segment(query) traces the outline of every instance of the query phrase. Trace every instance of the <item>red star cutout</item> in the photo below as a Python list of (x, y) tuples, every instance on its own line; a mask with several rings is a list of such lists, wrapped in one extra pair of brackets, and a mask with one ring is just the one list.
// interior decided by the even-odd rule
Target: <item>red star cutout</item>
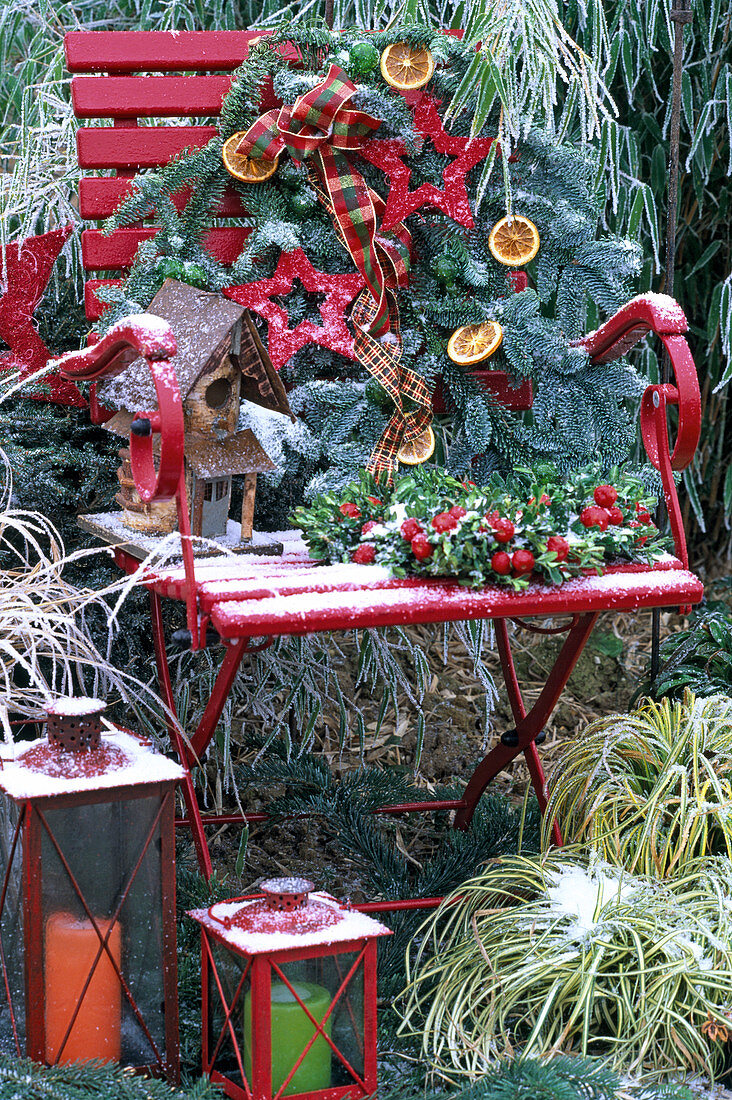
[[(0, 353), (0, 371), (19, 371), (24, 379), (46, 366), (50, 353), (33, 324), (33, 314), (45, 291), (54, 264), (71, 231), (71, 225), (23, 241), (9, 243), (4, 249), (4, 265), (0, 265), (5, 284), (0, 300), (0, 337), (10, 348), (9, 352)], [(50, 375), (41, 380), (47, 392), (28, 393), (27, 396), (71, 406), (86, 407), (87, 403), (74, 384), (56, 375)]]
[(402, 159), (407, 149), (399, 139), (370, 139), (360, 151), (361, 156), (385, 172), (389, 179), (389, 191), (381, 228), (387, 231), (423, 205), (428, 204), (441, 210), (455, 221), (467, 228), (472, 228), (474, 223), (465, 183), (466, 174), (489, 154), (493, 139), (449, 135), (445, 130), (434, 100), (427, 95), (422, 95), (414, 104), (415, 129), (424, 137), (430, 137), (437, 152), (456, 158), (443, 171), (444, 190), (440, 190), (432, 184), (424, 183), (414, 191), (409, 191), (410, 169)]
[[(299, 349), (308, 344), (316, 344), (353, 359), (353, 338), (346, 324), (344, 311), (366, 284), (359, 273), (333, 275), (315, 270), (302, 249), (287, 253), (282, 253), (273, 276), (256, 282), (227, 288), (223, 292), (226, 296), (256, 313), (268, 322), (268, 350), (274, 366), (279, 370)], [(290, 294), (295, 278), (300, 280), (306, 291), (325, 294), (326, 298), (319, 308), (324, 324), (320, 326), (309, 320), (301, 321), (292, 331), (288, 326), (289, 318), (286, 310), (270, 300), (274, 296)]]

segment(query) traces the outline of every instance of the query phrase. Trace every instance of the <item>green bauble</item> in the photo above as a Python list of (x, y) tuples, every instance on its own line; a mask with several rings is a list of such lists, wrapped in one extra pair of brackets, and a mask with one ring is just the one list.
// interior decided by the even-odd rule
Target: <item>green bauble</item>
[(166, 278), (170, 278), (181, 279), (184, 272), (184, 267), (182, 262), (172, 257), (168, 256), (166, 257), (159, 257), (156, 262), (156, 270)]
[(317, 199), (312, 191), (306, 189), (297, 191), (288, 197), (289, 204), (295, 213), (301, 215), (305, 215), (312, 212), (317, 207)]
[(379, 62), (379, 52), (373, 44), (367, 41), (361, 41), (356, 43), (350, 48), (351, 67), (353, 72), (357, 74), (365, 74), (374, 70)]
[(444, 285), (449, 285), (454, 283), (460, 271), (459, 265), (455, 259), (448, 255), (442, 255), (437, 260), (434, 266), (435, 272), (438, 282)]

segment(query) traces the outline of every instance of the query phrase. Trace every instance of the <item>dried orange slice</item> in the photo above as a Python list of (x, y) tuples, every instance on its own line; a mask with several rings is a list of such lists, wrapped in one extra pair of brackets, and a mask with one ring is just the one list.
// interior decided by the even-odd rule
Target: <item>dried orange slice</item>
[(464, 365), (471, 365), (482, 361), (493, 355), (500, 345), (503, 338), (503, 329), (497, 322), (487, 321), (480, 324), (462, 326), (453, 333), (448, 343), (447, 354), (453, 362)]
[(278, 159), (255, 159), (237, 152), (237, 148), (245, 132), (237, 132), (227, 139), (223, 145), (222, 154), (223, 163), (230, 175), (241, 182), (250, 183), (258, 183), (268, 179), (275, 174), (278, 164)]
[(398, 452), (397, 457), (400, 463), (407, 465), (418, 465), (423, 463), (431, 457), (435, 450), (435, 437), (432, 428), (428, 427), (414, 440), (403, 443)]
[(412, 46), (404, 42), (399, 42), (386, 47), (380, 57), (380, 71), (387, 84), (398, 90), (412, 90), (421, 88), (428, 83), (434, 73), (435, 63), (430, 50)]
[(507, 266), (522, 266), (530, 262), (538, 252), (540, 245), (540, 238), (537, 228), (533, 222), (527, 218), (519, 215), (505, 216), (495, 224), (491, 230), (488, 243), (491, 253), (498, 262)]

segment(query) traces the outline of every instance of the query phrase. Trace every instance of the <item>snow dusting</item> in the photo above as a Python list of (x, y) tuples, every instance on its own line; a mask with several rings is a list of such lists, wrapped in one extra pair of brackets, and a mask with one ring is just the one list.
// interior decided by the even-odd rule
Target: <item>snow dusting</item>
[(96, 714), (106, 709), (106, 703), (102, 700), (89, 697), (62, 697), (54, 700), (47, 705), (47, 713), (60, 716), (82, 716)]
[(221, 902), (211, 907), (211, 911), (204, 909), (190, 911), (189, 915), (199, 923), (225, 940), (227, 944), (249, 955), (254, 955), (297, 948), (354, 941), (364, 938), (391, 934), (391, 930), (367, 915), (344, 907), (330, 895), (318, 891), (310, 895), (312, 901), (333, 911), (336, 921), (326, 926), (298, 933), (292, 930), (293, 922), (287, 919), (291, 914), (281, 914), (283, 927), (289, 930), (260, 932), (233, 923), (228, 929), (222, 922), (246, 919), (248, 908), (256, 912), (261, 906), (261, 899)]
[[(0, 758), (0, 789), (15, 800), (47, 797), (87, 791), (179, 780), (184, 776), (183, 768), (152, 749), (148, 743), (126, 732), (110, 726), (110, 732), (102, 735), (101, 746), (115, 751), (109, 755), (119, 764), (102, 774), (68, 778), (35, 771), (24, 765), (24, 755), (48, 743), (45, 737), (34, 741), (3, 746)], [(75, 756), (58, 749), (59, 756)], [(80, 754), (88, 757), (94, 753), (93, 749), (87, 754)]]
[(622, 872), (608, 868), (596, 868), (593, 872), (579, 865), (568, 864), (555, 871), (549, 871), (547, 876), (551, 884), (546, 890), (552, 915), (569, 918), (570, 922), (566, 930), (568, 937), (581, 939), (596, 928), (607, 915), (607, 911), (632, 895), (637, 888), (637, 884), (623, 876)]

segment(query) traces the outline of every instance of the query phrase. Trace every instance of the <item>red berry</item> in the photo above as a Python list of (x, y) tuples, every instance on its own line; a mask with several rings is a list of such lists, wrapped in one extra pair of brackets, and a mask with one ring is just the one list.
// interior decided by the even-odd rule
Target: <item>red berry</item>
[(519, 549), (512, 554), (511, 563), (514, 573), (519, 575), (529, 573), (533, 570), (535, 563), (533, 552), (523, 549)]
[(511, 559), (508, 553), (504, 551), (499, 551), (494, 553), (491, 559), (491, 567), (498, 575), (508, 575), (511, 570)]
[(569, 544), (567, 540), (560, 536), (551, 536), (547, 541), (547, 550), (551, 552), (555, 553), (558, 562), (562, 562), (566, 560), (569, 552)]
[(371, 520), (365, 523), (362, 527), (361, 532), (362, 536), (367, 534), (376, 527), (380, 525), (375, 521)]
[(652, 523), (652, 519), (650, 513), (645, 510), (639, 510), (637, 518), (640, 523), (643, 524), (648, 525)]
[(486, 514), (485, 518), (492, 524), (493, 524), (500, 519), (500, 514), (496, 509), (491, 512)]
[(411, 540), (411, 547), (413, 555), (420, 561), (425, 560), (431, 557), (435, 549), (424, 534), (419, 534)]
[(580, 514), (580, 519), (583, 525), (587, 528), (598, 527), (602, 532), (607, 529), (609, 521), (609, 513), (602, 508), (594, 505), (591, 505), (584, 508)]
[(453, 505), (449, 510), (448, 514), (459, 520), (461, 518), (467, 514), (467, 510), (463, 507), (459, 505)]
[(366, 543), (357, 547), (351, 555), (351, 560), (356, 563), (361, 564), (369, 564), (374, 561), (376, 552), (374, 544)]
[(508, 543), (515, 534), (515, 529), (514, 525), (510, 520), (503, 518), (499, 518), (492, 523), (495, 539), (500, 543)]
[[(638, 535), (635, 540), (639, 546), (643, 546), (648, 540), (648, 535)], [(629, 528), (636, 529), (644, 525), (639, 521), (633, 520), (628, 523)]]
[[(544, 492), (539, 499), (539, 505), (547, 506), (551, 505), (551, 500)], [(536, 503), (535, 497), (532, 496), (528, 501), (526, 505), (532, 505)]]
[(409, 518), (402, 523), (400, 529), (401, 534), (404, 540), (410, 542), (418, 535), (423, 534), (423, 528), (417, 519), (413, 518)]
[(611, 508), (616, 502), (618, 498), (617, 490), (611, 484), (603, 484), (595, 488), (593, 495), (597, 505), (606, 508)]
[(624, 521), (623, 511), (616, 505), (608, 509), (609, 523), (611, 525), (621, 525)]
[(441, 533), (453, 530), (457, 527), (458, 520), (448, 512), (443, 512), (435, 516), (431, 521), (434, 529), (439, 533)]
[(351, 518), (356, 519), (361, 516), (360, 510), (354, 502), (346, 502), (341, 504), (339, 509), (342, 515)]

